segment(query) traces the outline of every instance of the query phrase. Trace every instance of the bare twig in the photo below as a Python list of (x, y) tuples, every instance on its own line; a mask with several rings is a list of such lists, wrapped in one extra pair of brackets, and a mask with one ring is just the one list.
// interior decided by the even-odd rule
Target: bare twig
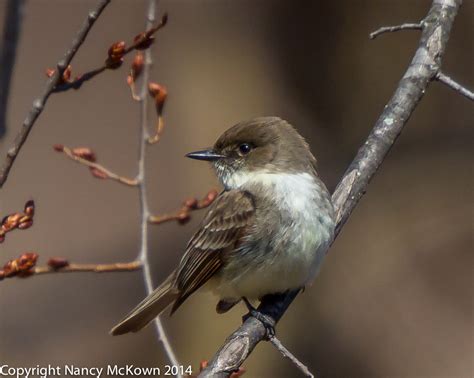
[(6, 131), (7, 112), (8, 100), (10, 92), (10, 86), (15, 62), (16, 54), (21, 28), (21, 23), (24, 0), (8, 0), (6, 7), (0, 57), (0, 138), (2, 138)]
[(36, 275), (56, 273), (90, 272), (98, 273), (115, 272), (123, 272), (140, 270), (142, 267), (142, 263), (139, 261), (133, 261), (129, 262), (121, 263), (99, 264), (84, 264), (72, 263), (60, 268), (56, 268), (49, 265), (45, 266), (36, 267), (32, 270), (32, 274)]
[[(428, 13), (423, 22), (423, 29), (417, 50), (407, 70), (400, 81), (394, 94), (387, 104), (368, 137), (344, 175), (333, 196), (338, 216), (336, 235), (339, 233), (364, 193), (371, 179), (386, 156), (414, 110), (424, 94), (429, 82), (433, 80), (440, 69), (441, 61), (446, 47), (453, 22), (461, 4), (461, 0), (434, 0)], [(206, 369), (201, 372), (200, 377), (227, 377), (241, 365), (260, 341), (264, 340), (267, 335), (264, 325), (254, 317), (249, 317), (237, 330), (228, 337), (224, 344), (215, 355)], [(278, 322), (299, 292), (298, 289), (285, 294), (271, 295), (264, 297), (258, 309), (262, 313)]]
[(117, 69), (121, 64), (123, 57), (135, 50), (146, 48), (152, 43), (154, 34), (166, 25), (168, 17), (165, 14), (157, 26), (148, 28), (145, 32), (143, 32), (136, 36), (134, 42), (127, 48), (124, 47), (120, 55), (115, 62), (105, 61), (104, 65), (80, 75), (73, 80), (59, 83), (54, 89), (53, 92), (64, 92), (71, 89), (77, 90), (86, 82), (105, 71), (110, 69), (111, 70)]
[(159, 114), (156, 129), (156, 131), (154, 135), (148, 137), (147, 142), (150, 144), (155, 144), (159, 142), (164, 129), (164, 124), (163, 117), (160, 115)]
[(95, 177), (103, 179), (111, 179), (128, 186), (138, 186), (138, 180), (129, 178), (115, 174), (103, 166), (93, 161), (84, 158), (74, 153), (74, 150), (72, 150), (68, 147), (61, 145), (56, 145), (54, 150), (63, 152), (67, 157), (74, 161), (78, 163), (86, 166), (90, 168), (91, 172)]
[[(141, 230), (140, 247), (138, 259), (143, 265), (143, 274), (147, 293), (151, 294), (154, 288), (153, 285), (149, 261), (148, 234), (148, 221), (150, 214), (147, 198), (146, 181), (146, 153), (148, 134), (148, 114), (147, 116), (148, 107), (147, 88), (152, 64), (151, 49), (147, 49), (145, 55), (145, 61), (143, 70), (142, 85), (140, 93), (140, 117), (139, 150), (138, 173), (137, 177), (138, 183), (140, 205), (141, 223)], [(154, 323), (158, 339), (162, 342), (164, 348), (171, 365), (175, 366), (179, 366), (179, 364), (165, 331), (159, 316), (154, 319)], [(149, 30), (152, 26), (155, 20), (156, 6), (156, 0), (149, 0), (147, 15), (146, 29)], [(178, 377), (182, 378), (178, 368)]]
[(370, 33), (369, 37), (370, 39), (374, 39), (380, 35), (389, 32), (394, 32), (404, 30), (422, 30), (423, 26), (422, 22), (418, 23), (406, 23), (401, 25), (391, 26), (386, 26), (382, 27), (371, 33)]
[[(134, 261), (122, 263), (94, 264), (85, 264), (71, 263), (63, 258), (50, 258), (46, 266), (35, 266), (37, 258), (40, 257), (35, 253), (24, 253), (18, 258), (7, 262), (0, 271), (0, 279), (16, 277), (25, 278), (46, 274), (63, 273), (81, 273), (88, 272), (99, 273), (122, 272), (128, 272), (142, 269), (142, 261)], [(27, 266), (25, 262), (29, 264)]]
[(111, 0), (99, 0), (95, 8), (90, 12), (73, 41), (71, 46), (66, 52), (63, 58), (57, 64), (57, 69), (48, 81), (41, 95), (33, 102), (33, 106), (25, 120), (12, 145), (7, 154), (6, 159), (3, 165), (0, 169), (0, 189), (5, 184), (12, 166), (34, 125), (37, 119), (43, 110), (46, 103), (49, 97), (53, 92), (56, 86), (61, 80), (63, 72), (68, 66), (86, 38), (90, 30), (98, 18)]
[(270, 336), (269, 340), (275, 347), (284, 357), (289, 359), (305, 376), (309, 377), (314, 378), (314, 376), (305, 365), (296, 358), (281, 342), (276, 336)]
[(190, 198), (184, 201), (182, 207), (178, 210), (172, 213), (168, 213), (159, 215), (150, 215), (148, 219), (149, 223), (156, 225), (171, 221), (177, 221), (182, 224), (186, 223), (190, 218), (192, 211), (203, 209), (209, 206), (216, 199), (218, 194), (216, 190), (210, 190), (204, 198), (198, 201), (196, 198)]
[(448, 76), (439, 71), (436, 76), (436, 79), (444, 84), (445, 84), (455, 91), (469, 99), (469, 100), (474, 101), (474, 93), (460, 84), (456, 82)]
[(77, 90), (81, 87), (83, 83), (90, 80), (96, 76), (103, 72), (108, 68), (105, 64), (98, 68), (92, 70), (81, 75), (77, 77), (72, 81), (63, 83), (59, 83), (53, 90), (54, 93), (64, 92), (71, 89)]

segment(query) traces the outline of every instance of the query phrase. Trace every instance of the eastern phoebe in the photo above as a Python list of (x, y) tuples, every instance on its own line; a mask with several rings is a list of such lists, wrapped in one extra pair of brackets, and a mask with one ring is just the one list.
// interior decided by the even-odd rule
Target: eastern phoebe
[(187, 157), (211, 162), (225, 189), (210, 207), (199, 228), (187, 245), (186, 251), (177, 268), (167, 279), (110, 331), (113, 336), (140, 330), (171, 304), (171, 314), (192, 294), (202, 286), (211, 290), (220, 298), (216, 308), (218, 314), (227, 311), (242, 299), (259, 299), (268, 294), (279, 293), (307, 286), (315, 277), (334, 235), (335, 216), (330, 194), (316, 172), (316, 161), (305, 141), (289, 123), (277, 117), (263, 117), (240, 123), (230, 128), (218, 139), (213, 148), (191, 153)]

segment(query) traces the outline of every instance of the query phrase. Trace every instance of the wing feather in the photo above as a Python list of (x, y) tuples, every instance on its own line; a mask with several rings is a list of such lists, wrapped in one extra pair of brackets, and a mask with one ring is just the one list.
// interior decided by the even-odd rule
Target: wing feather
[(250, 226), (254, 220), (255, 208), (253, 198), (248, 192), (235, 190), (223, 192), (215, 201), (201, 223), (200, 229), (196, 232), (187, 245), (186, 251), (178, 267), (174, 285), (178, 290), (180, 294), (173, 306), (172, 313), (195, 291), (214, 275), (222, 267), (222, 251), (235, 248), (238, 244), (246, 227)]

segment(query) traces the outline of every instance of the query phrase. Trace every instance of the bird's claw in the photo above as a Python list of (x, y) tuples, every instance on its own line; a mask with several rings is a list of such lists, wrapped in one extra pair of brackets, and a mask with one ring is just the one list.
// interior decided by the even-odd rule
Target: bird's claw
[(242, 298), (247, 307), (249, 311), (246, 315), (244, 315), (242, 319), (244, 323), (250, 316), (260, 321), (263, 325), (265, 327), (267, 339), (269, 339), (275, 336), (275, 329), (276, 323), (274, 319), (267, 315), (259, 311), (254, 307), (251, 304), (246, 298)]

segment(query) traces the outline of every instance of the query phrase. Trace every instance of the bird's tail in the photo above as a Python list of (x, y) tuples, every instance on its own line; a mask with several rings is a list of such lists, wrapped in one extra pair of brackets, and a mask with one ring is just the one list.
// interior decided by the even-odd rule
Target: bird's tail
[(173, 286), (174, 276), (174, 272), (166, 280), (138, 305), (121, 321), (111, 329), (110, 334), (113, 335), (121, 335), (130, 332), (136, 332), (140, 330), (160, 314), (173, 302), (179, 297), (179, 291)]

